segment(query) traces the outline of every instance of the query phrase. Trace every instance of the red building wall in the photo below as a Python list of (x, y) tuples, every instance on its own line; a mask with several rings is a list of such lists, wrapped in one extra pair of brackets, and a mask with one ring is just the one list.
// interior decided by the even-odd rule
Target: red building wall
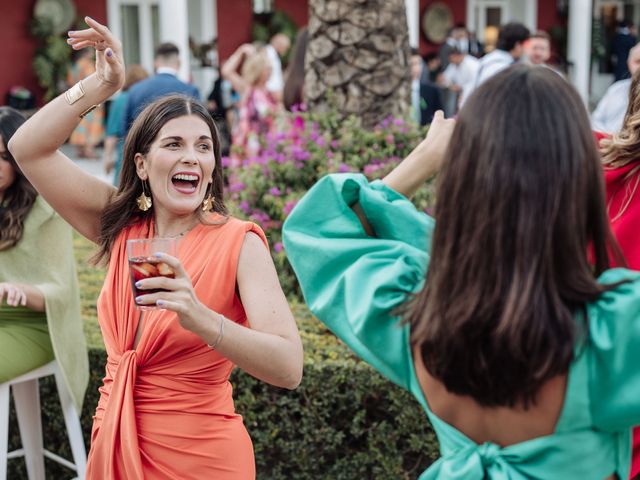
[(306, 26), (308, 22), (309, 9), (307, 0), (275, 0), (274, 5), (275, 9), (283, 11), (288, 14), (298, 27)]
[[(30, 35), (30, 25), (36, 0), (24, 0), (26, 1), (4, 2), (2, 14), (2, 28), (0, 28), (0, 57), (5, 63), (5, 67), (0, 69), (0, 104), (5, 104), (6, 95), (10, 88), (17, 85), (23, 86), (35, 93), (39, 103), (42, 97), (42, 90), (38, 85), (37, 78), (32, 68), (32, 61), (38, 42)], [(77, 12), (83, 15), (89, 15), (102, 22), (106, 22), (106, 0), (76, 0)]]
[(77, 16), (83, 17), (87, 15), (90, 16), (99, 22), (105, 24), (107, 23), (107, 0), (74, 0), (76, 7)]
[(217, 9), (218, 53), (220, 60), (225, 60), (231, 55), (238, 46), (251, 40), (252, 6), (252, 0), (217, 0)]
[(548, 31), (551, 27), (561, 25), (566, 22), (558, 13), (557, 4), (557, 0), (538, 0), (538, 29)]
[(29, 23), (36, 0), (30, 0), (21, 2), (12, 2), (8, 5), (3, 5), (2, 22), (2, 28), (0, 28), (0, 57), (5, 65), (0, 70), (0, 104), (5, 104), (5, 98), (6, 94), (12, 86), (21, 85), (34, 92), (39, 90), (36, 77), (31, 69), (31, 62), (36, 46), (36, 41), (29, 35)]

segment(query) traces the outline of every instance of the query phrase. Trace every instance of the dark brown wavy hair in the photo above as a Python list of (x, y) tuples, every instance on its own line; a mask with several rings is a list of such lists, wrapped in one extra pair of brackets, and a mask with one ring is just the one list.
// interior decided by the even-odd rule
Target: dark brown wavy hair
[[(137, 153), (146, 155), (163, 126), (172, 119), (188, 115), (195, 115), (201, 118), (210, 128), (216, 165), (213, 171), (211, 193), (215, 197), (213, 211), (226, 217), (227, 210), (223, 200), (223, 171), (221, 163), (220, 143), (218, 130), (212, 118), (205, 107), (195, 99), (181, 95), (170, 95), (157, 100), (146, 107), (138, 116), (133, 123), (124, 143), (123, 160), (118, 189), (101, 215), (101, 228), (98, 240), (99, 250), (93, 259), (95, 263), (109, 260), (112, 246), (117, 237), (125, 227), (144, 220), (149, 225), (154, 213), (153, 207), (145, 213), (138, 209), (136, 199), (142, 192), (142, 182), (137, 174), (134, 158)], [(201, 223), (208, 223), (205, 215), (199, 208), (195, 213), (199, 215)]]
[(9, 107), (0, 107), (0, 135), (4, 144), (5, 151), (3, 160), (10, 163), (15, 172), (15, 180), (9, 188), (5, 191), (3, 200), (0, 204), (0, 250), (6, 250), (15, 246), (22, 237), (25, 219), (37, 198), (38, 193), (21, 171), (7, 147), (8, 142), (17, 130), (26, 120), (17, 110)]
[[(609, 266), (609, 250), (620, 254), (608, 224), (602, 169), (586, 110), (577, 92), (555, 72), (543, 67), (515, 66), (500, 73), (479, 87), (461, 110), (439, 180), (435, 213), (436, 223), (425, 287), (408, 303), (405, 315), (411, 326), (411, 343), (419, 349), (427, 370), (452, 393), (469, 396), (486, 407), (524, 405), (525, 409), (535, 401), (538, 390), (549, 380), (568, 371), (581, 328), (580, 317), (586, 319), (585, 303), (594, 301), (611, 286), (599, 284), (595, 278)], [(593, 253), (593, 265), (588, 258), (589, 248)]]

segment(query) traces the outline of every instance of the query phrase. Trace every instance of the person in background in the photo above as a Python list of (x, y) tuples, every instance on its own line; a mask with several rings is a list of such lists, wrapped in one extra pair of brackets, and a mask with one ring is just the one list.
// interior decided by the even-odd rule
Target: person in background
[(524, 53), (524, 44), (530, 35), (529, 29), (521, 23), (513, 22), (505, 25), (500, 28), (496, 49), (486, 55), (480, 59), (480, 65), (474, 87), (476, 88), (491, 77), (520, 60)]
[(291, 41), (288, 36), (282, 33), (276, 33), (271, 39), (268, 45), (265, 46), (265, 51), (271, 65), (271, 73), (267, 82), (266, 88), (277, 101), (281, 101), (282, 99), (284, 84), (281, 58), (286, 54), (291, 46)]
[(221, 69), (218, 69), (218, 76), (214, 83), (214, 86), (207, 99), (207, 108), (219, 128), (221, 139), (221, 147), (222, 155), (226, 157), (229, 153), (231, 144), (231, 127), (233, 123), (234, 93), (230, 82), (222, 77)]
[(457, 94), (457, 107), (460, 108), (474, 87), (479, 67), (479, 60), (470, 54), (466, 54), (456, 48), (450, 50), (449, 60), (449, 64), (443, 73), (441, 85), (447, 88)]
[(526, 59), (533, 65), (539, 65), (548, 66), (547, 63), (551, 55), (551, 37), (547, 32), (540, 30), (531, 35), (524, 43), (524, 51)]
[(428, 52), (423, 58), (424, 63), (426, 68), (422, 70), (423, 72), (421, 80), (428, 81), (432, 83), (437, 84), (441, 75), (443, 71), (440, 61), (439, 55), (435, 52)]
[(291, 111), (293, 107), (304, 105), (305, 59), (309, 36), (308, 29), (305, 27), (299, 30), (294, 44), (292, 57), (287, 69), (283, 92), (283, 102), (285, 109)]
[[(242, 44), (222, 66), (222, 76), (230, 82), (234, 90), (240, 94), (239, 109), (239, 119), (232, 135), (233, 139), (231, 157), (233, 167), (240, 165), (243, 160), (258, 155), (261, 149), (260, 137), (270, 131), (273, 125), (274, 117), (279, 110), (279, 104), (266, 87), (267, 82), (271, 74), (271, 64), (264, 48), (257, 49), (253, 44)], [(241, 66), (241, 73), (237, 73)]]
[[(76, 147), (76, 155), (80, 158), (86, 158), (93, 159), (97, 158), (96, 148), (103, 139), (104, 131), (104, 108), (100, 106), (85, 116), (78, 126), (71, 135), (68, 142)], [(78, 53), (76, 61), (73, 64), (67, 76), (67, 85), (71, 86), (92, 74), (95, 70), (95, 60), (91, 51), (86, 50)]]
[(434, 84), (427, 80), (428, 76), (424, 74), (426, 69), (424, 62), (417, 49), (413, 48), (411, 52), (410, 63), (412, 83), (412, 109), (415, 121), (421, 125), (425, 125), (431, 122), (436, 111), (442, 109), (442, 101), (439, 88)]
[(440, 64), (443, 69), (446, 69), (449, 63), (449, 55), (452, 49), (457, 49), (464, 53), (469, 53), (470, 44), (468, 32), (465, 25), (462, 23), (458, 23), (450, 29), (449, 34), (444, 44), (440, 48), (439, 52)]
[(168, 42), (159, 45), (156, 50), (154, 64), (155, 74), (135, 84), (129, 91), (125, 110), (123, 132), (126, 134), (137, 115), (152, 101), (163, 96), (174, 94), (184, 94), (200, 101), (200, 94), (196, 86), (181, 81), (178, 77), (180, 65), (179, 49), (175, 44)]
[(89, 376), (89, 367), (80, 309), (79, 289), (76, 275), (71, 228), (42, 198), (25, 176), (6, 147), (25, 119), (19, 112), (9, 107), (0, 107), (0, 384), (47, 364), (56, 357), (78, 413), (81, 409)]
[[(592, 126), (593, 130), (601, 133), (612, 134), (619, 132), (622, 127), (625, 114), (627, 110), (631, 82), (631, 78), (627, 78), (614, 83), (609, 87), (593, 112), (591, 116)], [(629, 53), (627, 60), (627, 67), (633, 76), (640, 68), (640, 43), (634, 46)]]
[(611, 44), (611, 53), (614, 70), (614, 81), (617, 81), (629, 78), (632, 74), (628, 68), (628, 64), (627, 60), (631, 50), (638, 41), (634, 31), (632, 22), (626, 20), (619, 23)]
[(469, 41), (469, 51), (468, 53), (476, 58), (481, 58), (484, 54), (484, 47), (481, 42), (477, 39), (475, 32), (467, 30)]
[(140, 65), (134, 64), (127, 68), (126, 77), (122, 90), (112, 102), (109, 110), (105, 135), (103, 158), (103, 165), (106, 176), (113, 172), (113, 183), (116, 187), (118, 184), (122, 161), (125, 133), (122, 129), (124, 125), (124, 120), (125, 110), (129, 95), (128, 90), (136, 83), (143, 80), (148, 77), (147, 71)]

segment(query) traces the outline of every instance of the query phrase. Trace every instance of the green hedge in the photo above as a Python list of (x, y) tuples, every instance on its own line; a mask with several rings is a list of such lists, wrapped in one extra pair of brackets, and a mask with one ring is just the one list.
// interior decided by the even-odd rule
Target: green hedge
[[(306, 355), (304, 379), (300, 387), (292, 392), (268, 386), (237, 369), (232, 376), (237, 411), (243, 415), (254, 444), (259, 479), (314, 479), (389, 479), (414, 478), (438, 457), (438, 448), (434, 433), (419, 405), (409, 394), (387, 381), (365, 364), (352, 358), (343, 346), (328, 338), (318, 341), (329, 347), (316, 355)], [(45, 447), (70, 459), (71, 455), (52, 377), (41, 381), (41, 397), (45, 438)], [(82, 423), (87, 447), (90, 439), (91, 424), (106, 359), (105, 350), (92, 348), (90, 352), (91, 378), (82, 414)], [(66, 468), (46, 460), (47, 478), (61, 480), (74, 477)], [(9, 460), (8, 479), (27, 479), (23, 459)], [(13, 408), (10, 429), (10, 449), (20, 446)], [(319, 329), (317, 333), (305, 331), (305, 336), (327, 337)]]

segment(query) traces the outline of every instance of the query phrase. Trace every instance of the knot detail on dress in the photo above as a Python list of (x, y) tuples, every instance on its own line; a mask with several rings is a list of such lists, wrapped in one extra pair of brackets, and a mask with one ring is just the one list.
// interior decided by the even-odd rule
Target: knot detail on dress
[(490, 467), (495, 461), (500, 454), (500, 447), (494, 443), (486, 442), (485, 443), (477, 447), (477, 452), (480, 457), (483, 467), (486, 468)]

